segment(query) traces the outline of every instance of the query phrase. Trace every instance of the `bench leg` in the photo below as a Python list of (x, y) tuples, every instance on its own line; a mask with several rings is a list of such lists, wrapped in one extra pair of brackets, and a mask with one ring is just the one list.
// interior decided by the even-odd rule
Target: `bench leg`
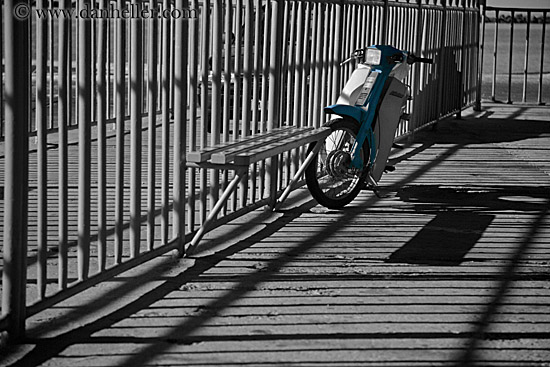
[(308, 155), (296, 173), (283, 192), (278, 200), (276, 200), (275, 204), (272, 209), (275, 211), (279, 209), (290, 193), (292, 191), (293, 187), (300, 177), (311, 163), (320, 150), (322, 146), (321, 142), (318, 142), (313, 149)]
[(216, 219), (218, 214), (223, 207), (230, 196), (237, 187), (242, 179), (246, 174), (248, 170), (248, 167), (244, 167), (244, 168), (237, 170), (235, 176), (231, 181), (218, 200), (212, 209), (205, 221), (199, 229), (193, 238), (190, 244), (186, 247), (185, 254), (190, 255), (195, 251), (198, 244), (208, 229), (211, 223)]

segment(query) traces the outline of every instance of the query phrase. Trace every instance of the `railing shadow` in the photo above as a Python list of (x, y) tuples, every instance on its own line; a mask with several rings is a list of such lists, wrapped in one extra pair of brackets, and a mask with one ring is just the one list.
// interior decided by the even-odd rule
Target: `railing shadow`
[[(35, 345), (33, 349), (16, 362), (15, 367), (40, 364), (58, 355), (67, 348), (78, 343), (109, 342), (123, 341), (138, 342), (134, 338), (122, 337), (103, 338), (93, 336), (97, 332), (106, 329), (155, 303), (194, 280), (226, 259), (273, 235), (316, 205), (312, 200), (300, 206), (283, 212), (283, 215), (248, 238), (214, 254), (196, 258), (193, 266), (166, 280), (162, 284), (122, 307), (88, 324), (52, 338), (36, 337), (25, 341)], [(167, 333), (151, 338), (135, 337), (147, 344), (134, 354), (128, 356), (120, 365), (131, 366), (146, 364), (174, 344), (187, 344), (202, 340), (192, 335), (195, 331), (205, 325), (219, 312), (244, 297), (259, 284), (275, 276), (287, 265), (338, 231), (369, 207), (381, 199), (373, 195), (356, 201), (355, 205), (343, 211), (338, 219), (321, 228), (317, 227), (313, 233), (304, 235), (297, 245), (281, 252), (262, 267), (238, 277), (229, 291), (206, 303), (198, 312), (171, 328)], [(401, 198), (416, 203), (415, 211), (437, 213), (440, 217), (426, 227), (426, 231), (433, 231), (450, 220), (463, 219), (462, 213), (455, 215), (445, 212), (442, 208), (467, 206), (475, 201), (476, 195), (456, 189), (447, 189), (434, 186), (421, 188), (410, 184), (416, 179), (439, 165), (461, 149), (471, 143), (512, 141), (537, 136), (542, 132), (548, 132), (547, 127), (534, 123), (533, 131), (517, 132), (513, 122), (502, 121), (492, 129), (476, 127), (480, 121), (467, 122), (463, 133), (443, 134), (446, 138), (433, 134), (424, 134), (416, 136), (423, 142), (416, 150), (417, 154), (439, 143), (451, 144), (444, 151), (401, 180), (383, 189), (396, 191)], [(486, 335), (487, 328), (508, 288), (515, 278), (518, 263), (533, 237), (538, 233), (541, 224), (548, 212), (549, 201), (542, 204), (519, 203), (512, 207), (516, 210), (539, 212), (524, 239), (511, 258), (510, 262), (498, 276), (501, 280), (491, 301), (487, 304), (473, 330), (457, 336), (465, 340), (465, 350), (452, 359), (465, 366), (475, 360), (475, 354), (480, 342)], [(527, 194), (539, 199), (548, 199), (548, 190), (544, 188), (535, 189), (519, 187), (494, 187), (486, 189), (489, 204), (474, 212), (475, 219), (481, 219), (471, 235), (450, 258), (450, 263), (458, 264), (478, 238), (494, 218), (484, 211), (510, 208), (509, 203), (498, 199), (504, 195)], [(419, 237), (409, 242), (391, 256), (389, 260), (408, 261), (411, 257), (403, 256), (404, 252), (414, 253), (416, 260), (430, 262), (438, 259), (420, 258), (417, 250), (422, 243)], [(127, 283), (111, 291), (109, 296), (90, 304), (94, 310), (107, 306), (114, 296), (121, 297), (133, 290), (137, 285)], [(405, 337), (421, 337), (425, 334), (404, 333)], [(449, 337), (448, 333), (437, 336), (431, 332), (430, 337)], [(263, 340), (262, 336), (250, 336), (251, 340)], [(60, 318), (57, 322), (61, 323), (67, 320)], [(73, 318), (79, 317), (75, 311)], [(506, 125), (507, 131), (501, 126)]]

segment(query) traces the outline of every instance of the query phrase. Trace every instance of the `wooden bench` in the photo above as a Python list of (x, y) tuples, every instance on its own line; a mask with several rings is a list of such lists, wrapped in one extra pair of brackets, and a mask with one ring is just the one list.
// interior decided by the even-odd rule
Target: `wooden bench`
[[(235, 171), (235, 175), (213, 207), (207, 218), (194, 236), (185, 253), (191, 255), (211, 224), (216, 220), (218, 214), (240, 182), (247, 174), (250, 165), (313, 142), (321, 141), (330, 135), (331, 129), (327, 127), (316, 128), (310, 127), (299, 128), (295, 127), (286, 127), (259, 134), (244, 137), (238, 140), (221, 144), (201, 150), (188, 152), (186, 158), (186, 166), (194, 168), (204, 168)], [(277, 210), (288, 196), (293, 187), (318, 152), (322, 144), (317, 144), (315, 149), (308, 155), (279, 198), (273, 197), (271, 201), (271, 210)]]

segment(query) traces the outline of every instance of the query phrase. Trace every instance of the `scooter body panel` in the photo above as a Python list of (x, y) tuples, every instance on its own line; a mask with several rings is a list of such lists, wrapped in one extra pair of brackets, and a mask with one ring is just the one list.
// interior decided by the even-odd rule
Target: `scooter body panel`
[(364, 85), (371, 71), (371, 67), (363, 64), (359, 64), (357, 68), (353, 72), (349, 79), (346, 83), (335, 105), (342, 105), (355, 106), (358, 100)]
[(363, 108), (354, 106), (347, 105), (336, 104), (334, 105), (325, 107), (324, 109), (325, 113), (330, 114), (335, 114), (344, 117), (349, 117), (357, 121), (358, 125), (362, 122), (366, 116), (366, 112)]
[(390, 78), (390, 83), (379, 109), (374, 131), (375, 139), (377, 143), (377, 153), (370, 172), (371, 178), (377, 183), (380, 179), (386, 166), (387, 162), (395, 136), (396, 131), (400, 121), (400, 117), (402, 113), (402, 108), (406, 103), (408, 91), (407, 86), (395, 78)]

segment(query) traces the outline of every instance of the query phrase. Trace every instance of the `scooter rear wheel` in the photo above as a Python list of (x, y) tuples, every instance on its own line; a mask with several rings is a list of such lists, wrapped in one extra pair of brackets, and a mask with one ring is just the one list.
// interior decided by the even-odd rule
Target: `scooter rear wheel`
[[(359, 152), (364, 165), (360, 170), (351, 166), (351, 153), (359, 131), (359, 124), (350, 118), (339, 118), (331, 121), (326, 125), (331, 127), (332, 132), (324, 141), (319, 142), (323, 145), (317, 155), (305, 171), (306, 184), (313, 197), (322, 205), (331, 209), (341, 208), (350, 203), (358, 194), (362, 188), (366, 177), (370, 151), (367, 138)], [(312, 151), (317, 143), (311, 143), (307, 151)]]

